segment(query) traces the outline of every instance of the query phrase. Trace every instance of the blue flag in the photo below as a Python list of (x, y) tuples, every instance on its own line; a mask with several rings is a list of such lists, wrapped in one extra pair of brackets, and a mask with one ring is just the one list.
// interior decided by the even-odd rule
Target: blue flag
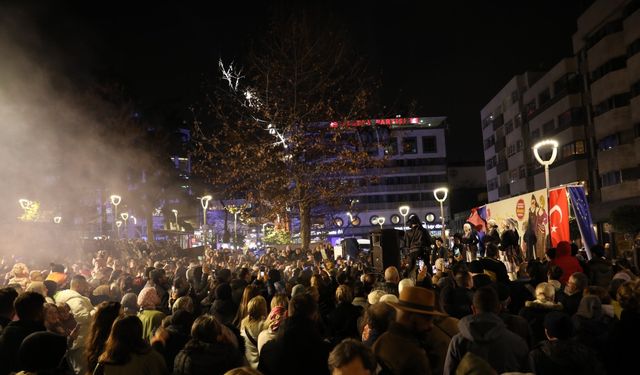
[(591, 253), (590, 250), (597, 242), (596, 236), (593, 228), (593, 224), (588, 204), (584, 190), (582, 186), (570, 186), (566, 189), (569, 191), (571, 202), (583, 242), (587, 250), (589, 257), (591, 257)]

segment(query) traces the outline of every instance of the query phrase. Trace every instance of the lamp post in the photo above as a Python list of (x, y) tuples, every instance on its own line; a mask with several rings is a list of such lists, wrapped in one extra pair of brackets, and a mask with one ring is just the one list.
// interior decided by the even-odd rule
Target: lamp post
[(125, 239), (127, 239), (128, 238), (127, 223), (129, 216), (128, 212), (122, 212), (120, 216), (122, 219), (124, 225)]
[(409, 213), (410, 209), (410, 206), (406, 205), (404, 205), (399, 207), (399, 212), (403, 218), (403, 230), (405, 233), (406, 236), (406, 218)]
[(206, 213), (209, 202), (212, 198), (212, 196), (210, 195), (206, 195), (200, 198), (202, 209), (203, 207), (203, 223), (202, 227), (203, 231), (204, 245), (206, 246), (207, 231), (208, 227), (207, 229)]
[[(446, 238), (445, 225), (445, 221), (443, 204), (444, 202), (447, 198), (448, 192), (448, 188), (444, 187), (440, 187), (442, 188), (438, 188), (433, 191), (434, 197), (440, 204), (441, 218), (441, 235), (443, 236), (443, 240), (447, 239)], [(438, 195), (441, 194), (441, 196)]]
[[(113, 206), (114, 206), (114, 212), (113, 221), (112, 225), (115, 224), (118, 217), (117, 212), (117, 207), (121, 202), (121, 196), (113, 194), (113, 195), (110, 196), (110, 201)], [(117, 238), (119, 238), (119, 231), (118, 229), (118, 234)]]
[(234, 214), (234, 247), (236, 251), (238, 249), (237, 234), (237, 217), (240, 212), (241, 211), (235, 211)]
[(381, 231), (383, 227), (383, 223), (384, 224), (386, 220), (385, 217), (379, 217), (378, 220), (378, 224), (380, 225)]
[(174, 212), (176, 223), (176, 227), (177, 229), (175, 230), (179, 230), (178, 217), (178, 210), (176, 209), (172, 209), (173, 214)]
[[(550, 186), (549, 167), (555, 160), (557, 156), (557, 151), (559, 145), (557, 141), (551, 139), (547, 139), (539, 142), (534, 145), (533, 148), (534, 155), (537, 161), (544, 167), (545, 175), (545, 181), (547, 206), (547, 210), (549, 210), (549, 194)], [(543, 160), (541, 156), (539, 150), (543, 147), (551, 147), (551, 154), (548, 160)], [(550, 244), (551, 224), (549, 218), (547, 218), (547, 234), (549, 237), (548, 241)]]
[(120, 220), (116, 220), (115, 224), (117, 228), (117, 236), (119, 239), (119, 230), (122, 224), (122, 221)]
[(56, 224), (60, 224), (62, 219), (62, 217), (60, 216), (56, 216), (53, 218), (53, 222)]

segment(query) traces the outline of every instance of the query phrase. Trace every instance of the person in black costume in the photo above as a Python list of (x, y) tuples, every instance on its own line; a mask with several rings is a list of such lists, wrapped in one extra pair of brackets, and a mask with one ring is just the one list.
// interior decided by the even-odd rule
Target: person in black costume
[(409, 263), (408, 268), (410, 276), (414, 270), (418, 258), (422, 259), (425, 264), (430, 264), (429, 259), (429, 252), (431, 244), (431, 237), (427, 230), (422, 226), (418, 217), (414, 215), (410, 217), (407, 223), (411, 228), (405, 232), (404, 243), (404, 248), (407, 253), (408, 251)]

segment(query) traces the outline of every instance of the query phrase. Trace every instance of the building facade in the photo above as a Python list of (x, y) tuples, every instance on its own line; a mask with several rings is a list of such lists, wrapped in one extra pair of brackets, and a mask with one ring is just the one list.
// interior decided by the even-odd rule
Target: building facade
[[(385, 157), (385, 167), (366, 172), (377, 176), (377, 180), (364, 186), (351, 196), (351, 204), (348, 211), (338, 212), (333, 216), (333, 229), (330, 234), (346, 237), (352, 236), (366, 238), (371, 231), (380, 228), (379, 220), (384, 219), (383, 227), (402, 229), (404, 220), (399, 210), (399, 206), (408, 206), (409, 210), (405, 218), (416, 214), (433, 235), (441, 235), (440, 204), (435, 200), (433, 190), (447, 185), (448, 179), (446, 157), (446, 136), (447, 124), (446, 117), (416, 117), (358, 121), (348, 125), (359, 128), (358, 133), (371, 156)], [(449, 216), (449, 197), (444, 203), (445, 218)]]
[(559, 142), (558, 157), (550, 170), (550, 186), (577, 183), (585, 184), (595, 221), (605, 222), (611, 210), (617, 206), (640, 201), (640, 0), (600, 0), (592, 3), (577, 20), (577, 31), (573, 36), (574, 56), (563, 59), (545, 73), (527, 73), (514, 77), (481, 111), (487, 178), (488, 201), (494, 201), (545, 187), (543, 168), (533, 159), (532, 146), (539, 140), (551, 138)]

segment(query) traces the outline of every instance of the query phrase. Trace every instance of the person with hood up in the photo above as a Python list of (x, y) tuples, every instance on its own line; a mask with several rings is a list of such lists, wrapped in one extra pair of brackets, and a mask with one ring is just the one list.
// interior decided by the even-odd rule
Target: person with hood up
[(545, 317), (544, 322), (545, 334), (548, 339), (532, 350), (529, 354), (529, 361), (531, 369), (535, 374), (553, 375), (557, 374), (568, 375), (589, 375), (604, 374), (604, 368), (593, 352), (587, 347), (571, 339), (573, 331), (571, 321), (568, 315), (560, 312), (551, 312)]
[(583, 272), (583, 270), (579, 263), (578, 259), (571, 255), (571, 244), (566, 241), (559, 241), (556, 247), (556, 255), (551, 263), (556, 265), (560, 267), (563, 271), (562, 276), (559, 281), (564, 285), (568, 282), (570, 276), (577, 272)]
[(601, 301), (599, 297), (594, 295), (585, 295), (581, 301), (578, 310), (572, 318), (574, 329), (576, 336), (576, 340), (589, 347), (598, 353), (603, 353), (606, 348), (605, 343), (611, 326), (611, 322), (604, 314)]
[(407, 224), (409, 225), (410, 229), (405, 232), (404, 241), (404, 249), (408, 252), (409, 260), (409, 264), (408, 268), (410, 277), (413, 275), (414, 269), (418, 258), (421, 258), (425, 264), (430, 264), (429, 257), (429, 252), (431, 244), (431, 237), (426, 229), (422, 226), (419, 218), (415, 214), (408, 219)]
[(161, 302), (160, 298), (157, 293), (155, 288), (151, 287), (145, 287), (139, 294), (137, 302), (141, 310), (139, 311), (137, 315), (143, 326), (143, 337), (147, 343), (150, 343), (156, 331), (160, 326), (166, 314), (158, 310), (158, 306)]
[(473, 315), (467, 316), (460, 320), (458, 327), (460, 332), (452, 338), (446, 357), (444, 371), (445, 375), (455, 374), (458, 366), (466, 353), (471, 352), (489, 363), (498, 373), (511, 372), (526, 372), (528, 368), (528, 347), (526, 342), (518, 335), (508, 330), (502, 319), (498, 315), (500, 308), (499, 298), (495, 290), (489, 286), (475, 291), (472, 305)]

